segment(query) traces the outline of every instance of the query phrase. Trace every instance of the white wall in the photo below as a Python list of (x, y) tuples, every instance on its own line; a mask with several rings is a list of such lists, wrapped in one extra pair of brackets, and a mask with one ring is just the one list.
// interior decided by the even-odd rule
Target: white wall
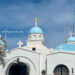
[(40, 64), (39, 66), (40, 62), (39, 60), (40, 56), (39, 58), (39, 53), (37, 53), (25, 50), (19, 48), (14, 50), (13, 50), (8, 53), (7, 52), (6, 61), (6, 65), (3, 69), (3, 71), (2, 75), (6, 75), (6, 70), (7, 72), (8, 67), (11, 63), (15, 63), (15, 62), (19, 56), (20, 63), (21, 62), (28, 64), (30, 68), (30, 75), (39, 75), (40, 73)]
[(74, 74), (75, 72), (75, 54), (71, 53), (63, 52), (58, 52), (56, 53), (47, 55), (47, 74), (50, 74), (48, 75), (53, 74), (53, 72), (56, 66), (60, 65), (61, 64), (62, 64), (68, 67), (68, 68), (70, 72), (71, 75), (72, 71), (72, 68), (74, 68)]

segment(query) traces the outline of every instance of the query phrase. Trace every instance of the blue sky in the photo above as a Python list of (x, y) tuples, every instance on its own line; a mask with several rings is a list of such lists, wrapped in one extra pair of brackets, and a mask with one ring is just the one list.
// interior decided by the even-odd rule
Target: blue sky
[(18, 47), (16, 43), (20, 40), (22, 40), (25, 46), (27, 38), (29, 33), (29, 31), (34, 25), (34, 23), (32, 21), (35, 16), (37, 16), (38, 17), (40, 21), (38, 25), (38, 26), (42, 28), (44, 33), (45, 39), (45, 43), (48, 48), (53, 48), (51, 47), (55, 48), (58, 45), (64, 42), (64, 24), (66, 28), (65, 27), (66, 31), (65, 33), (66, 35), (66, 39), (68, 36), (68, 34), (71, 30), (72, 24), (73, 26), (74, 18), (73, 20), (74, 16), (74, 12), (75, 10), (74, 8), (75, 0), (0, 0), (0, 34), (4, 36), (5, 36), (4, 33), (1, 32), (6, 29), (9, 31), (24, 31), (24, 33), (7, 33), (7, 42), (8, 48), (6, 49), (12, 49)]

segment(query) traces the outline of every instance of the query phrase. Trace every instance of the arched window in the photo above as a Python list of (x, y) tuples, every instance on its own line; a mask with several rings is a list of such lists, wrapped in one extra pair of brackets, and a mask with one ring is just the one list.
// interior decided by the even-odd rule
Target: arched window
[(56, 68), (54, 70), (54, 75), (69, 75), (69, 69), (64, 65), (60, 65), (56, 66)]
[(9, 68), (8, 75), (29, 75), (29, 71), (27, 65), (23, 63), (16, 63), (18, 64), (15, 63)]

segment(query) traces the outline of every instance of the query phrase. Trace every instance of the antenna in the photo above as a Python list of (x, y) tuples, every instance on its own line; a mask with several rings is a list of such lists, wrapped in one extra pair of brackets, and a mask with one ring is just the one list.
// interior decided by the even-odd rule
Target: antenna
[(64, 43), (66, 40), (66, 25), (64, 25)]
[(75, 7), (74, 5), (73, 17), (73, 26), (75, 23)]
[(73, 26), (72, 32), (74, 33), (74, 23)]
[(6, 28), (4, 32), (5, 34), (5, 38), (7, 42), (7, 32), (8, 32)]
[[(73, 17), (73, 22), (72, 31), (74, 34), (74, 30), (75, 20), (74, 22), (75, 18), (75, 10), (74, 8)], [(73, 36), (74, 36), (74, 35), (73, 34)]]

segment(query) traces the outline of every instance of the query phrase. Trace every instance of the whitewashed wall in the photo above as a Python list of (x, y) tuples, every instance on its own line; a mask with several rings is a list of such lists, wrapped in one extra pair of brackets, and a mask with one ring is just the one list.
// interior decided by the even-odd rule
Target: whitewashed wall
[(18, 59), (16, 58), (19, 58), (19, 61), (29, 65), (30, 69), (30, 75), (39, 75), (40, 73), (40, 64), (39, 66), (40, 62), (39, 60), (40, 56), (39, 58), (39, 53), (34, 52), (25, 50), (19, 48), (14, 50), (13, 50), (8, 53), (7, 52), (6, 59), (6, 64), (2, 71), (3, 71), (1, 75), (6, 75), (6, 73), (8, 69), (8, 66), (9, 68), (11, 63), (16, 63), (14, 62)]
[(56, 53), (55, 53), (47, 55), (47, 75), (53, 75), (53, 70), (54, 72), (55, 67), (61, 64), (65, 65), (65, 67), (66, 65), (69, 70), (71, 75), (72, 73), (72, 67), (74, 70), (74, 75), (75, 73), (75, 54), (73, 53), (62, 52), (58, 52)]

